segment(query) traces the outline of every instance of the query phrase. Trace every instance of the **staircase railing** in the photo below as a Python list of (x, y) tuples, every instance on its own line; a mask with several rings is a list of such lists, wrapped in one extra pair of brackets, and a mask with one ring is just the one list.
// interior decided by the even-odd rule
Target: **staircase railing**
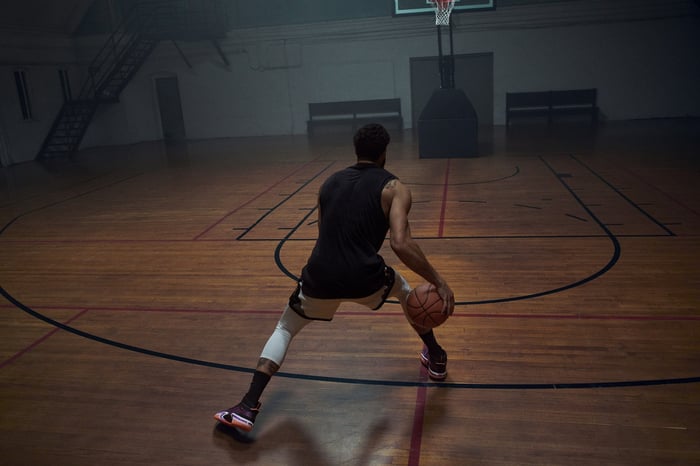
[(88, 77), (79, 93), (78, 100), (99, 97), (99, 93), (108, 80), (111, 72), (127, 50), (143, 36), (157, 40), (171, 39), (196, 40), (225, 34), (226, 24), (225, 11), (222, 0), (147, 0), (133, 5), (120, 24), (114, 30), (88, 67)]
[(78, 100), (88, 100), (97, 97), (101, 89), (108, 81), (111, 73), (127, 51), (139, 40), (140, 33), (148, 28), (153, 22), (158, 10), (167, 8), (168, 1), (136, 3), (108, 38), (88, 67), (88, 77), (84, 83), (78, 96)]
[(222, 0), (144, 0), (132, 6), (121, 22), (109, 36), (88, 67), (88, 76), (76, 98), (64, 103), (44, 141), (37, 157), (71, 153), (77, 149), (97, 107), (102, 102), (114, 102), (160, 40), (168, 39), (193, 40), (213, 39), (225, 34), (226, 23)]

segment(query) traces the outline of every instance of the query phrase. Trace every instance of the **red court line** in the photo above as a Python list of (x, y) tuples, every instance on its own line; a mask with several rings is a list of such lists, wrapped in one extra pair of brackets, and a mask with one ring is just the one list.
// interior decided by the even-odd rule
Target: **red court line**
[(447, 195), (449, 183), (448, 184), (450, 171), (451, 159), (448, 159), (445, 174), (443, 189), (442, 203), (441, 210), (438, 232), (438, 238), (443, 238), (445, 219), (446, 211)]
[(243, 208), (247, 206), (259, 198), (268, 193), (273, 189), (305, 168), (312, 163), (319, 159), (317, 158), (306, 163), (299, 167), (288, 175), (270, 186), (266, 189), (233, 210), (229, 212), (223, 217), (193, 238), (194, 241), (198, 240), (203, 236), (216, 227), (229, 217)]
[[(1, 241), (5, 243), (22, 244), (64, 244), (79, 243), (83, 244), (98, 243), (114, 244), (125, 243), (190, 243), (196, 240), (194, 239), (37, 239), (33, 240), (29, 239), (25, 240), (21, 239), (4, 239)], [(226, 238), (222, 239), (216, 239), (200, 240), (197, 242), (232, 242), (236, 241), (235, 238), (230, 239)]]
[[(408, 466), (418, 466), (420, 462), (420, 453), (421, 449), (426, 405), (427, 401), (427, 386), (418, 386), (417, 391), (414, 412), (409, 454)], [(421, 364), (420, 368), (419, 379), (420, 382), (428, 382), (427, 369)]]
[[(35, 348), (60, 330), (59, 328), (55, 328), (25, 348), (15, 354), (6, 360), (0, 363), (0, 369), (11, 363), (19, 358), (23, 355)], [(63, 323), (67, 325), (71, 323), (76, 320), (88, 311), (87, 309), (84, 309), (77, 314)]]
[(700, 315), (696, 316), (671, 315), (667, 316), (660, 315), (656, 316), (650, 315), (593, 315), (571, 314), (478, 314), (474, 313), (466, 314), (461, 314), (455, 313), (451, 318), (455, 317), (476, 318), (496, 318), (519, 319), (561, 319), (584, 320), (619, 320), (624, 321), (628, 320), (649, 321), (700, 321)]
[[(159, 313), (176, 313), (209, 314), (262, 314), (281, 313), (284, 308), (283, 304), (279, 309), (273, 310), (269, 309), (265, 310), (243, 309), (216, 309), (172, 308), (152, 308), (130, 307), (120, 307), (116, 306), (108, 307), (98, 307), (85, 306), (79, 307), (43, 305), (39, 307), (43, 310), (74, 310), (83, 309), (87, 311), (100, 312), (136, 312)], [(2, 304), (0, 308), (14, 309), (15, 306), (8, 304)]]
[[(700, 315), (611, 315), (607, 314), (595, 315), (585, 315), (578, 313), (544, 314), (500, 313), (460, 313), (458, 309), (449, 319), (473, 318), (496, 319), (530, 319), (553, 320), (608, 320), (631, 321), (700, 321)], [(169, 313), (216, 314), (256, 314), (260, 315), (275, 314), (281, 314), (285, 303), (281, 301), (280, 307), (273, 309), (204, 309), (170, 308), (110, 307), (96, 307), (84, 306), (80, 307), (60, 306), (48, 306), (42, 305), (40, 309), (53, 310), (86, 310), (98, 312), (136, 312)], [(385, 310), (371, 311), (358, 311), (340, 310), (336, 316), (403, 316), (401, 311), (394, 312)], [(0, 304), (0, 309), (16, 309), (12, 304)]]
[(212, 314), (281, 314), (284, 308), (282, 305), (279, 309), (271, 310), (266, 310), (216, 309), (169, 309), (147, 308), (121, 308), (117, 307), (95, 308), (90, 308), (91, 311), (102, 312), (138, 312), (159, 313)]

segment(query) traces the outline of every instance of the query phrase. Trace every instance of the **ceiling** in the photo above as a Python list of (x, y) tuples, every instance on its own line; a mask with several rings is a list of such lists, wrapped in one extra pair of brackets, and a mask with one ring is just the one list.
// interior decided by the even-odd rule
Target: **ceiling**
[[(70, 35), (75, 32), (91, 6), (96, 0), (0, 0), (0, 34), (15, 31), (27, 33)], [(563, 0), (496, 0), (497, 5), (508, 6), (559, 2)], [(682, 4), (695, 5), (700, 4), (700, 0), (673, 0), (667, 4)], [(101, 0), (111, 7), (125, 0)], [(665, 4), (666, 0), (646, 0), (643, 4)], [(243, 4), (248, 4), (250, 0), (228, 0), (232, 5)], [(353, 0), (359, 3), (370, 1), (375, 2), (381, 0)], [(311, 3), (325, 1), (323, 0), (304, 0)]]
[(69, 35), (77, 28), (93, 0), (1, 0), (0, 5), (0, 29), (52, 34), (64, 34)]

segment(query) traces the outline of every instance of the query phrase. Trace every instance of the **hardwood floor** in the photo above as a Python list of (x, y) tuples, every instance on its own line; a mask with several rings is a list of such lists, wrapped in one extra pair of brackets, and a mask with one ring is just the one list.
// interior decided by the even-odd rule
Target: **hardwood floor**
[[(469, 159), (420, 159), (412, 131), (393, 135), (387, 166), (413, 190), (412, 231), (429, 258), (454, 287), (458, 303), (455, 315), (435, 332), (450, 356), (446, 383), (430, 383), (417, 357), (422, 346), (393, 301), (377, 312), (345, 304), (332, 322), (310, 324), (293, 342), (285, 364), (264, 393), (262, 410), (253, 432), (245, 437), (215, 424), (212, 413), (236, 403), (248, 388), (251, 372), (313, 244), (316, 233), (314, 205), (319, 186), (330, 173), (353, 163), (351, 134), (194, 141), (178, 148), (155, 143), (83, 151), (74, 158), (0, 168), (0, 413), (0, 459), (8, 465), (205, 465), (214, 464), (297, 465), (700, 465), (700, 120), (612, 122), (592, 133), (569, 125), (550, 130), (534, 126), (487, 129), (481, 136), (481, 157)], [(416, 286), (421, 280), (400, 264), (386, 244), (381, 254)]]

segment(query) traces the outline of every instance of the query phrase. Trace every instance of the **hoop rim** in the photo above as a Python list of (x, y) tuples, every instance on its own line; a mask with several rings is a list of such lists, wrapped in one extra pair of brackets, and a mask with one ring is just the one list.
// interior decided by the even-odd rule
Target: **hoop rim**
[(439, 26), (444, 26), (450, 24), (450, 19), (451, 13), (455, 3), (455, 0), (429, 0), (434, 10), (435, 14), (435, 24)]
[(444, 10), (454, 5), (455, 1), (456, 0), (430, 0), (430, 2), (433, 6), (434, 9)]

